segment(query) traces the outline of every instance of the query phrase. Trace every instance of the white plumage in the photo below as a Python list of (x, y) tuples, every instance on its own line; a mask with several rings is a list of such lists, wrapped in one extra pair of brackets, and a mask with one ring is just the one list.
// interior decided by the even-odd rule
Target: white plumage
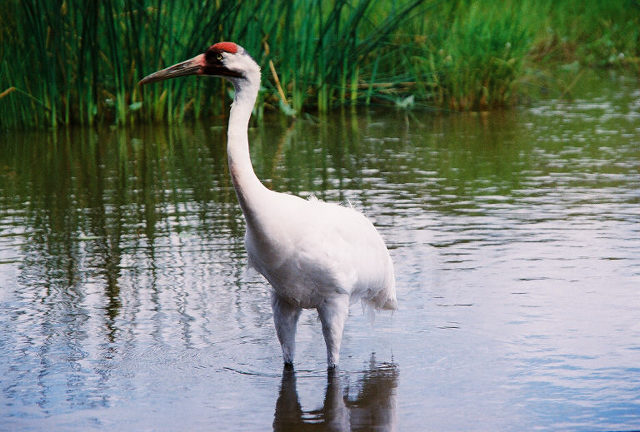
[(230, 173), (246, 222), (245, 244), (251, 266), (264, 276), (272, 286), (272, 305), (276, 330), (282, 347), (285, 365), (292, 366), (295, 352), (295, 337), (297, 322), (302, 308), (314, 308), (318, 311), (327, 348), (327, 360), (329, 368), (337, 366), (344, 326), (352, 301), (361, 300), (372, 308), (394, 310), (397, 306), (393, 265), (384, 242), (370, 221), (354, 209), (313, 199), (308, 200), (268, 190), (255, 175), (250, 158), (247, 130), (248, 124), (260, 85), (260, 68), (242, 47), (230, 42), (222, 42), (212, 46), (203, 54), (145, 77), (140, 84), (191, 74), (221, 76), (232, 82), (236, 91), (229, 118), (227, 148)]

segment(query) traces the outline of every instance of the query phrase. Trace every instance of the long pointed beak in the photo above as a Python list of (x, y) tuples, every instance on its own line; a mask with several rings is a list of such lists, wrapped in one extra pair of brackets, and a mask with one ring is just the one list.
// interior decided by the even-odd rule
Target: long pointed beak
[(139, 81), (138, 85), (142, 85), (182, 76), (203, 74), (203, 68), (205, 64), (205, 57), (203, 53), (193, 58), (153, 73), (145, 77)]

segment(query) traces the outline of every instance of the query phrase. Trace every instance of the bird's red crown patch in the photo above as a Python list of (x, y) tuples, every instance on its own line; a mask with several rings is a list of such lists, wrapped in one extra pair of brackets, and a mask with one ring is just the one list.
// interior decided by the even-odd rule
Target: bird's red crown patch
[(238, 49), (238, 45), (232, 42), (220, 42), (215, 44), (210, 48), (214, 49), (218, 49), (218, 50), (234, 54), (237, 53)]

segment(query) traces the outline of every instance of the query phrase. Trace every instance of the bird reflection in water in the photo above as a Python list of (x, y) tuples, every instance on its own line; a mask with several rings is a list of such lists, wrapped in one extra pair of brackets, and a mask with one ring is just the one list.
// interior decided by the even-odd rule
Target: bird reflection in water
[(399, 370), (395, 364), (391, 363), (376, 364), (373, 354), (369, 367), (357, 381), (355, 394), (351, 395), (350, 386), (343, 387), (338, 369), (328, 369), (326, 392), (323, 405), (320, 409), (306, 411), (301, 407), (296, 386), (296, 372), (289, 368), (284, 368), (279, 396), (276, 404), (273, 427), (274, 431), (282, 432), (289, 431), (348, 431), (363, 430), (396, 431), (396, 392), (399, 374)]

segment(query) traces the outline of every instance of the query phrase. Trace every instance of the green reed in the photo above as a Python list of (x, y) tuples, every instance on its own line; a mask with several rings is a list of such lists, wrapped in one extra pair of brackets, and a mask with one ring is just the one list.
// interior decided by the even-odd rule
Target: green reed
[[(368, 12), (373, 0), (362, 0), (354, 5), (344, 0), (283, 1), (243, 2), (223, 0), (206, 0), (202, 2), (153, 0), (84, 2), (79, 0), (6, 0), (0, 7), (0, 29), (2, 64), (0, 71), (0, 88), (15, 87), (18, 91), (0, 102), (0, 127), (22, 126), (51, 127), (70, 123), (91, 124), (96, 122), (122, 124), (142, 119), (175, 121), (220, 112), (224, 105), (228, 86), (220, 82), (176, 80), (142, 89), (136, 86), (137, 81), (147, 73), (200, 52), (211, 43), (224, 39), (239, 40), (264, 67), (270, 59), (282, 68), (282, 88), (276, 89), (268, 76), (265, 81), (266, 95), (260, 99), (263, 104), (277, 104), (277, 94), (285, 95), (284, 105), (291, 103), (298, 111), (312, 100), (322, 111), (330, 107), (337, 93), (344, 103), (348, 95), (335, 90), (340, 83), (357, 81), (355, 61), (363, 59), (371, 49), (372, 42), (385, 38), (403, 21), (403, 15), (423, 2), (419, 0), (409, 1), (396, 15), (374, 24)], [(269, 44), (274, 54), (270, 57), (263, 54)]]
[(425, 86), (433, 91), (432, 100), (439, 106), (445, 106), (455, 110), (484, 109), (505, 105), (511, 100), (514, 88), (522, 72), (523, 61), (532, 44), (532, 30), (530, 22), (526, 21), (527, 12), (523, 6), (523, 2), (503, 2), (499, 5), (474, 2), (459, 5), (452, 17), (450, 27), (439, 26), (430, 32), (427, 52), (416, 58), (417, 66), (425, 75)]
[(482, 110), (512, 104), (526, 86), (530, 86), (538, 75), (553, 76), (548, 64), (606, 67), (638, 67), (640, 39), (640, 6), (636, 0), (609, 1), (605, 0), (504, 0), (492, 2), (477, 0), (266, 0), (259, 2), (220, 0), (106, 0), (95, 2), (76, 0), (3, 0), (0, 5), (0, 129), (19, 127), (55, 127), (72, 124), (124, 124), (158, 121), (177, 122), (225, 113), (231, 87), (221, 80), (195, 79), (172, 80), (140, 88), (136, 83), (144, 75), (202, 52), (209, 44), (222, 40), (239, 41), (263, 67), (263, 88), (255, 111), (259, 118), (269, 108), (292, 116), (304, 110), (326, 111), (339, 105), (385, 103), (406, 107), (416, 104), (446, 110)]

